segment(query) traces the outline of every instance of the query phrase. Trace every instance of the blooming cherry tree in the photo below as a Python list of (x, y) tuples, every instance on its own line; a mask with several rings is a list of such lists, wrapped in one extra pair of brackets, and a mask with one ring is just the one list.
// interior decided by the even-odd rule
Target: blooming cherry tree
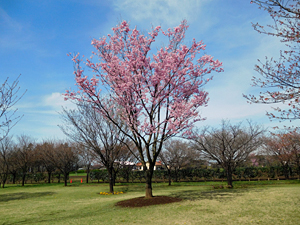
[[(67, 99), (71, 99), (79, 102), (83, 101), (91, 103), (95, 109), (122, 130), (120, 126), (114, 120), (112, 105), (102, 100), (100, 86), (107, 88), (107, 92), (118, 107), (118, 113), (130, 129), (129, 133), (124, 131), (136, 146), (139, 153), (138, 158), (146, 171), (146, 197), (152, 197), (152, 176), (155, 163), (165, 140), (180, 134), (189, 134), (195, 122), (202, 120), (198, 110), (200, 106), (206, 106), (208, 99), (208, 93), (201, 88), (213, 77), (210, 73), (223, 71), (221, 62), (208, 55), (197, 56), (206, 49), (202, 41), (197, 42), (194, 38), (189, 47), (183, 43), (188, 25), (184, 19), (179, 26), (165, 31), (159, 26), (154, 28), (146, 35), (135, 28), (131, 29), (128, 22), (124, 21), (112, 29), (114, 33), (98, 40), (93, 39), (91, 43), (96, 50), (84, 63), (86, 67), (92, 70), (94, 76), (90, 78), (84, 74), (81, 64), (83, 60), (79, 58), (79, 54), (72, 56), (75, 67), (75, 78), (78, 91), (69, 90), (64, 94)], [(168, 45), (157, 50), (156, 54), (152, 51), (155, 40), (159, 34), (168, 39)], [(93, 62), (93, 57), (98, 57), (98, 62)], [(148, 161), (149, 167), (145, 166)]]

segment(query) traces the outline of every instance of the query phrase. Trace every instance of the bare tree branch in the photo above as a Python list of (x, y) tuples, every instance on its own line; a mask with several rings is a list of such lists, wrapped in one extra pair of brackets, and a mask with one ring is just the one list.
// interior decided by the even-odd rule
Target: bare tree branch
[(261, 137), (264, 132), (264, 129), (257, 125), (253, 125), (250, 121), (247, 127), (242, 127), (242, 124), (232, 125), (227, 121), (223, 121), (220, 129), (206, 128), (201, 131), (202, 132), (197, 133), (193, 139), (195, 145), (194, 146), (197, 150), (201, 152), (201, 156), (209, 161), (213, 161), (220, 165), (227, 173), (227, 179), (228, 185), (232, 187), (232, 174), (235, 168), (245, 162), (248, 157), (251, 153), (259, 148), (262, 143)]
[(18, 95), (18, 94), (20, 87), (18, 87), (20, 75), (17, 79), (10, 84), (9, 84), (8, 79), (8, 77), (0, 87), (0, 141), (6, 137), (9, 133), (9, 132), (12, 128), (12, 127), (16, 125), (22, 117), (23, 116), (16, 116), (15, 114), (18, 108), (14, 109), (15, 104), (22, 98), (26, 91), (20, 95)]

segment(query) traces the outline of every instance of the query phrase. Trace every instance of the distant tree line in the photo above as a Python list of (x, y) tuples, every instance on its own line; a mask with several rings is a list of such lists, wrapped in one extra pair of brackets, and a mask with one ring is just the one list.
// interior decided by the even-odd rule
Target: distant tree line
[(14, 184), (19, 181), (20, 181), (23, 187), (27, 180), (38, 182), (45, 180), (49, 183), (51, 182), (52, 174), (56, 176), (59, 183), (62, 178), (66, 187), (68, 178), (70, 172), (77, 169), (79, 160), (80, 158), (77, 149), (70, 142), (56, 141), (46, 141), (42, 143), (36, 143), (29, 136), (23, 135), (18, 137), (16, 143), (9, 137), (4, 138), (0, 143), (0, 183), (3, 187), (8, 180)]
[[(26, 182), (59, 182), (63, 181), (66, 186), (71, 172), (77, 171), (80, 166), (87, 175), (86, 182), (90, 180), (97, 182), (106, 182), (111, 183), (110, 178), (113, 186), (117, 182), (145, 182), (145, 174), (144, 170), (140, 170), (133, 164), (137, 162), (132, 154), (120, 145), (118, 145), (118, 157), (114, 158), (113, 165), (113, 174), (112, 178), (105, 165), (102, 164), (98, 156), (85, 145), (72, 142), (53, 140), (44, 141), (40, 143), (36, 143), (29, 136), (21, 135), (14, 142), (11, 137), (4, 138), (0, 143), (0, 184), (3, 188), (7, 182), (15, 183), (19, 182), (23, 187)], [(246, 154), (242, 160), (236, 157), (229, 158), (225, 158), (226, 154), (230, 156), (229, 149), (233, 149), (233, 138), (230, 146), (219, 148), (220, 158), (223, 154), (222, 160), (227, 160), (233, 165), (237, 165), (232, 168), (230, 181), (237, 180), (254, 179), (274, 179), (283, 178), (288, 179), (292, 177), (300, 179), (300, 135), (296, 132), (288, 132), (274, 134), (267, 136), (260, 136), (259, 143), (261, 143)], [(210, 180), (228, 180), (228, 175), (227, 168), (216, 160), (205, 156), (203, 150), (196, 145), (200, 144), (193, 140), (171, 139), (166, 142), (159, 158), (160, 162), (160, 166), (153, 172), (153, 182), (168, 182), (170, 186), (172, 182)], [(223, 143), (228, 140), (229, 136), (237, 138), (239, 137), (237, 130), (242, 127), (240, 124), (233, 126), (228, 123), (224, 122), (220, 129), (213, 129), (205, 128), (205, 132), (210, 131), (210, 134), (200, 133), (203, 141), (207, 138), (211, 138), (215, 135), (223, 132)], [(242, 148), (233, 154), (241, 155), (245, 149)], [(98, 161), (98, 168), (102, 165), (102, 169), (92, 169)], [(215, 140), (214, 145), (218, 146), (219, 141)], [(244, 127), (242, 132), (248, 132)], [(210, 150), (215, 148), (210, 147), (205, 150)], [(105, 149), (99, 151), (105, 154)], [(233, 131), (235, 131), (235, 135), (231, 136)], [(129, 160), (132, 164), (126, 164)]]
[[(226, 181), (227, 179), (226, 171), (222, 168), (214, 167), (216, 168), (182, 168), (178, 171), (172, 170), (168, 171), (167, 169), (159, 170), (155, 170), (153, 176), (154, 182), (178, 182), (201, 181)], [(295, 166), (290, 166), (288, 172), (289, 177), (286, 177), (285, 167), (282, 166), (274, 162), (274, 166), (267, 166), (263, 167), (259, 166), (244, 166), (238, 167), (232, 172), (233, 180), (238, 180), (240, 181), (245, 180), (258, 179), (267, 180), (282, 179), (299, 178), (299, 169)], [(145, 176), (144, 171), (134, 170), (127, 170), (124, 168), (120, 169), (116, 175), (116, 182), (145, 182)], [(91, 170), (90, 175), (91, 179), (95, 182), (108, 182), (108, 174), (107, 170), (103, 170), (95, 169), (96, 170)]]

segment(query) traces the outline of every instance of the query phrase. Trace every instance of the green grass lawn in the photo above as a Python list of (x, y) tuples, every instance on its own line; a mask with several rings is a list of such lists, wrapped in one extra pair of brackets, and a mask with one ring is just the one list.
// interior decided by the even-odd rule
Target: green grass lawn
[(75, 183), (66, 187), (61, 184), (28, 185), (24, 187), (10, 186), (0, 190), (0, 224), (300, 224), (300, 181), (266, 181), (264, 182), (234, 182), (236, 189), (213, 189), (212, 186), (217, 184), (212, 182), (190, 183), (176, 183), (170, 187), (163, 183), (155, 184), (153, 188), (154, 195), (165, 195), (184, 198), (183, 202), (139, 208), (120, 208), (113, 205), (119, 201), (144, 195), (144, 184), (117, 184), (115, 191), (125, 191), (125, 194), (105, 196), (98, 193), (108, 191), (108, 185), (100, 183), (86, 184)]

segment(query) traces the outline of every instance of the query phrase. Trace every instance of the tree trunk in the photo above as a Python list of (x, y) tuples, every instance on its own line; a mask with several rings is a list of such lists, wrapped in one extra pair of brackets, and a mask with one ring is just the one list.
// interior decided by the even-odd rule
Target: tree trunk
[(175, 182), (178, 182), (178, 172), (176, 168), (175, 168), (174, 172), (175, 176)]
[(113, 169), (109, 167), (107, 168), (109, 179), (109, 183), (110, 193), (112, 193), (113, 195), (114, 191), (114, 179), (113, 175), (114, 177), (113, 173)]
[(145, 194), (145, 198), (151, 198), (153, 197), (152, 192), (152, 181), (153, 171), (153, 167), (152, 169), (150, 164), (150, 168), (145, 171), (146, 179), (146, 185), (145, 189), (146, 193)]
[(48, 173), (48, 183), (51, 183), (51, 176), (52, 172), (50, 170)]
[(168, 179), (169, 181), (168, 185), (171, 186), (171, 171), (172, 170), (168, 169)]
[(23, 187), (25, 183), (26, 173), (23, 173), (22, 176), (22, 185)]
[(227, 183), (229, 188), (232, 188), (233, 186), (232, 173), (232, 169), (229, 165), (226, 169)]
[[(5, 174), (3, 180), (2, 188), (4, 188), (7, 178), (7, 174)], [(0, 185), (1, 187), (1, 183)]]
[(117, 173), (113, 168), (112, 172), (113, 176), (112, 175), (113, 181), (113, 186), (115, 186), (116, 181), (116, 177)]
[(283, 165), (285, 179), (289, 179), (289, 167), (286, 163), (286, 165)]
[(110, 193), (114, 194), (114, 185), (113, 178), (111, 178), (110, 177), (109, 182)]
[[(7, 180), (9, 172), (8, 174), (8, 168), (6, 168), (6, 171), (3, 175), (3, 180), (2, 178), (3, 183), (2, 187), (3, 189)], [(1, 188), (1, 183), (0, 186)]]
[(87, 170), (86, 181), (87, 184), (89, 182), (89, 178), (90, 168), (88, 166)]
[(13, 184), (15, 184), (16, 180), (16, 175), (17, 175), (15, 171), (13, 174), (12, 172), (13, 180)]
[(58, 177), (58, 183), (60, 183), (61, 174), (59, 172)]
[(64, 175), (64, 186), (67, 186), (67, 180), (68, 178), (67, 173), (62, 174)]

